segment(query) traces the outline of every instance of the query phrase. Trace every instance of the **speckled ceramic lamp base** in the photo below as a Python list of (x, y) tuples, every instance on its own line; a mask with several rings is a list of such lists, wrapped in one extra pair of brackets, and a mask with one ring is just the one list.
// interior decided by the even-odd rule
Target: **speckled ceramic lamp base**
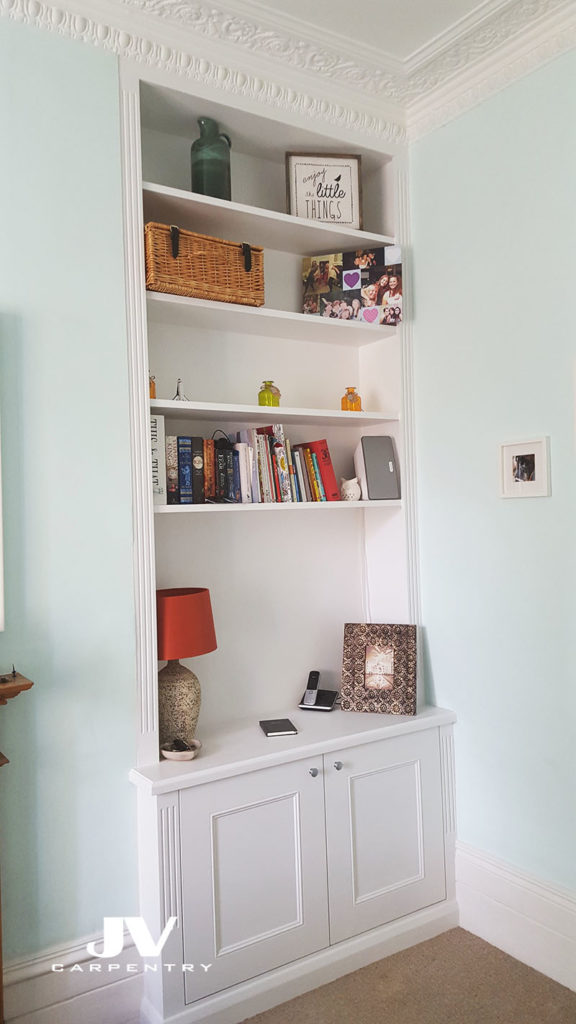
[(179, 739), (189, 744), (194, 738), (201, 705), (201, 690), (197, 677), (177, 660), (171, 660), (158, 674), (159, 725), (160, 745)]

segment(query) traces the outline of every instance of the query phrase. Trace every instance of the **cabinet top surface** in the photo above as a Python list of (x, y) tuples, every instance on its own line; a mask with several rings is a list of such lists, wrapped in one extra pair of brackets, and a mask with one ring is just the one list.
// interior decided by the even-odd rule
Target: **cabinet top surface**
[(203, 746), (198, 758), (188, 762), (171, 762), (167, 761), (131, 770), (130, 780), (153, 795), (187, 788), (266, 767), (335, 751), (342, 747), (349, 747), (450, 724), (456, 721), (456, 715), (449, 710), (433, 707), (424, 707), (415, 717), (345, 712), (338, 709), (330, 713), (283, 709), (274, 714), (265, 714), (263, 718), (290, 718), (298, 730), (298, 735), (278, 737), (266, 737), (260, 727), (258, 719), (245, 720), (214, 733), (199, 734)]

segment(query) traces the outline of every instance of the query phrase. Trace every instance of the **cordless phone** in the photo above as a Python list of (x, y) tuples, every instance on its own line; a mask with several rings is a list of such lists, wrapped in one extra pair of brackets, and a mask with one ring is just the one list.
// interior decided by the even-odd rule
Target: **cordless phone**
[(304, 707), (308, 707), (316, 703), (318, 692), (318, 687), (320, 672), (313, 670), (309, 674), (306, 690), (302, 700), (302, 704)]

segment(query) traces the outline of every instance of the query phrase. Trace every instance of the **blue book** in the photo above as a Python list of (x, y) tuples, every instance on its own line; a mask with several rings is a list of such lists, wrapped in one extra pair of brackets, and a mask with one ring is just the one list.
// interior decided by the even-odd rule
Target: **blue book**
[(233, 502), (242, 502), (241, 490), (240, 471), (240, 452), (237, 450), (233, 450), (232, 454), (233, 460)]
[(180, 499), (180, 503), (193, 503), (192, 459), (192, 437), (178, 436), (178, 468)]

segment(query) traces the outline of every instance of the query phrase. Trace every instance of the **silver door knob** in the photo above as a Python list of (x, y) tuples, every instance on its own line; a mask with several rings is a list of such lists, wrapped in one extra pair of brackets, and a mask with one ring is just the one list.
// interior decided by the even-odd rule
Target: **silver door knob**
[(342, 770), (343, 766), (343, 762), (339, 761), (335, 761), (334, 764), (334, 768), (338, 771)]
[(309, 769), (309, 773), (313, 778), (317, 777), (319, 773), (319, 769), (315, 767), (313, 767)]

